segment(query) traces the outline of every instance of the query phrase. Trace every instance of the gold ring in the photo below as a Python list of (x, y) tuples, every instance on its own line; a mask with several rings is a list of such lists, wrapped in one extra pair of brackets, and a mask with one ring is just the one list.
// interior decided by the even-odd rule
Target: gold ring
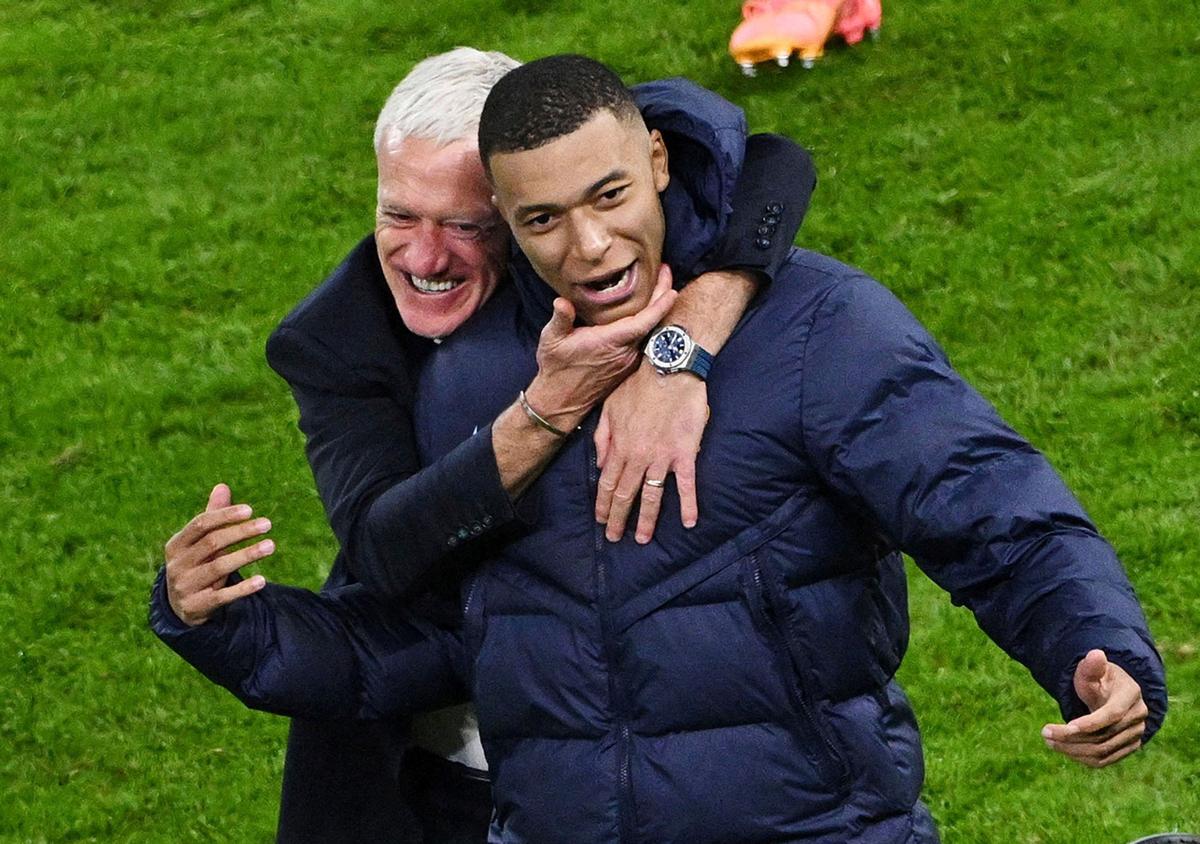
[(665, 483), (665, 478), (656, 480), (648, 478), (646, 478), (644, 482), (645, 485), (656, 488), (660, 488), (664, 487)]

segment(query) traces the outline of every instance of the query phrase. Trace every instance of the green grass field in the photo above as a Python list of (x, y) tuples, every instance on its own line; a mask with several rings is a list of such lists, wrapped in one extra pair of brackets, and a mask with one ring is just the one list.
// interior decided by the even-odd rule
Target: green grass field
[(879, 43), (832, 51), (818, 67), (741, 78), (723, 51), (738, 14), (735, 0), (648, 4), (625, 0), (414, 3), (0, 2), (0, 537), (5, 576), (0, 591), (0, 841), (271, 841), (286, 730), (283, 720), (247, 711), (176, 658), (146, 630), (145, 601), (167, 537), (198, 509), (219, 479), (273, 520), (280, 552), (261, 568), (268, 578), (317, 588), (335, 550), (304, 460), (290, 395), (263, 363), (262, 344), (273, 325), (373, 224), (372, 120), (390, 88), (419, 57), (464, 43), (526, 58), (574, 49), (608, 61), (632, 81), (681, 73), (743, 105), (754, 129), (787, 133), (813, 150), (822, 179), (800, 241), (865, 268), (894, 289), (942, 341), (960, 369), (1056, 464), (1120, 552), (1145, 606), (1168, 668), (1173, 710), (1158, 739), (1115, 768), (1090, 772), (1045, 751), (1037, 731), (1058, 713), (1049, 699), (914, 568), (913, 643), (902, 674), (926, 734), (927, 799), (948, 842), (1122, 842), (1167, 828), (1200, 831), (1200, 718), (1196, 714), (1200, 508), (1200, 36), (1194, 2), (891, 3)]

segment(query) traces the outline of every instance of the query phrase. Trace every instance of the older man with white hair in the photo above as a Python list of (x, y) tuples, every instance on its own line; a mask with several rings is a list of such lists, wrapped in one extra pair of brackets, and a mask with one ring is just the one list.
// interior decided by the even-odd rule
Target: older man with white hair
[[(665, 274), (653, 305), (610, 326), (576, 327), (570, 305), (560, 304), (541, 334), (537, 373), (513, 404), (454, 451), (435, 461), (425, 460), (413, 424), (413, 395), (427, 351), (450, 336), (505, 284), (509, 232), (493, 208), (476, 141), (479, 116), (492, 85), (518, 63), (505, 55), (462, 48), (420, 62), (392, 93), (380, 114), (374, 137), (379, 176), (375, 233), (361, 242), (330, 277), (284, 319), (268, 343), (268, 361), (293, 389), (316, 483), (340, 546), (326, 589), (358, 581), (439, 625), (457, 624), (457, 588), (461, 575), (538, 514), (521, 512), (521, 494), (554, 456), (575, 421), (605, 399), (596, 443), (601, 465), (595, 514), (613, 541), (621, 536), (637, 500), (637, 541), (650, 541), (666, 472), (674, 472), (684, 526), (698, 522), (693, 465), (708, 413), (704, 373), (695, 368), (664, 376), (641, 358), (640, 341), (659, 323), (685, 326), (695, 346), (716, 355), (758, 286), (779, 268), (802, 218), (814, 181), (808, 156), (789, 142), (768, 135), (751, 138), (744, 161), (718, 169), (741, 178), (711, 185), (698, 137), (745, 130), (740, 112), (702, 89), (679, 82), (644, 86), (638, 96), (650, 124), (661, 127), (673, 148), (672, 201), (724, 237), (714, 251), (669, 256), (680, 279), (702, 273), (676, 297)], [(294, 721), (289, 741), (279, 831), (280, 841), (483, 841), (490, 808), (484, 759), (469, 711), (459, 708), (418, 719), (411, 734), (420, 751), (408, 754), (408, 803), (419, 815), (415, 830), (398, 783), (404, 724)], [(237, 581), (234, 570), (274, 552), (274, 543), (260, 538), (271, 527), (220, 484), (212, 490), (207, 508), (167, 543), (164, 588), (170, 605), (158, 614), (181, 629), (203, 624), (219, 630), (229, 602), (264, 588), (262, 576)], [(603, 277), (590, 282), (597, 298), (615, 294), (629, 279)], [(692, 119), (692, 102), (726, 121), (714, 123)], [(459, 382), (438, 389), (472, 390), (470, 372)], [(257, 543), (235, 551), (231, 546), (258, 537)]]

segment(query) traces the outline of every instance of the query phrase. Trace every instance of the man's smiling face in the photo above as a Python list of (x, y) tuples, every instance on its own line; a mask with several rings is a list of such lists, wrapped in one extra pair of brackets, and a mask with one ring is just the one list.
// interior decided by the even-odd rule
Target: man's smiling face
[(640, 120), (622, 120), (607, 110), (600, 110), (576, 130), (534, 149), (492, 154), (490, 168), (497, 206), (535, 270), (561, 296), (572, 302), (580, 319), (592, 324), (605, 324), (639, 311), (649, 302), (661, 260), (665, 223), (658, 194), (669, 183), (666, 148), (657, 132), (649, 133)]
[(429, 140), (409, 137), (394, 146), (385, 144), (378, 156), (378, 195), (376, 242), (381, 266), (404, 323), (415, 334), (435, 338), (452, 333), (488, 299), (504, 275), (509, 233), (490, 202), (490, 191), (474, 141), (461, 140), (445, 145)]

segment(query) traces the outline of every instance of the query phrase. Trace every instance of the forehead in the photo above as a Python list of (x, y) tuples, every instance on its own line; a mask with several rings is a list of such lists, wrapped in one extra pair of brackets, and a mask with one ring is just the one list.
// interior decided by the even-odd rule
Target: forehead
[(443, 145), (428, 139), (408, 138), (397, 144), (383, 149), (378, 156), (378, 200), (381, 206), (400, 208), (411, 214), (432, 219), (485, 214), (491, 213), (490, 190), (474, 141), (462, 140)]
[(577, 130), (531, 150), (493, 154), (490, 161), (493, 187), (502, 205), (517, 206), (549, 204), (566, 206), (581, 200), (589, 188), (611, 173), (619, 171), (627, 175), (650, 173), (650, 149), (646, 128), (636, 121), (621, 120), (606, 109), (592, 117)]

